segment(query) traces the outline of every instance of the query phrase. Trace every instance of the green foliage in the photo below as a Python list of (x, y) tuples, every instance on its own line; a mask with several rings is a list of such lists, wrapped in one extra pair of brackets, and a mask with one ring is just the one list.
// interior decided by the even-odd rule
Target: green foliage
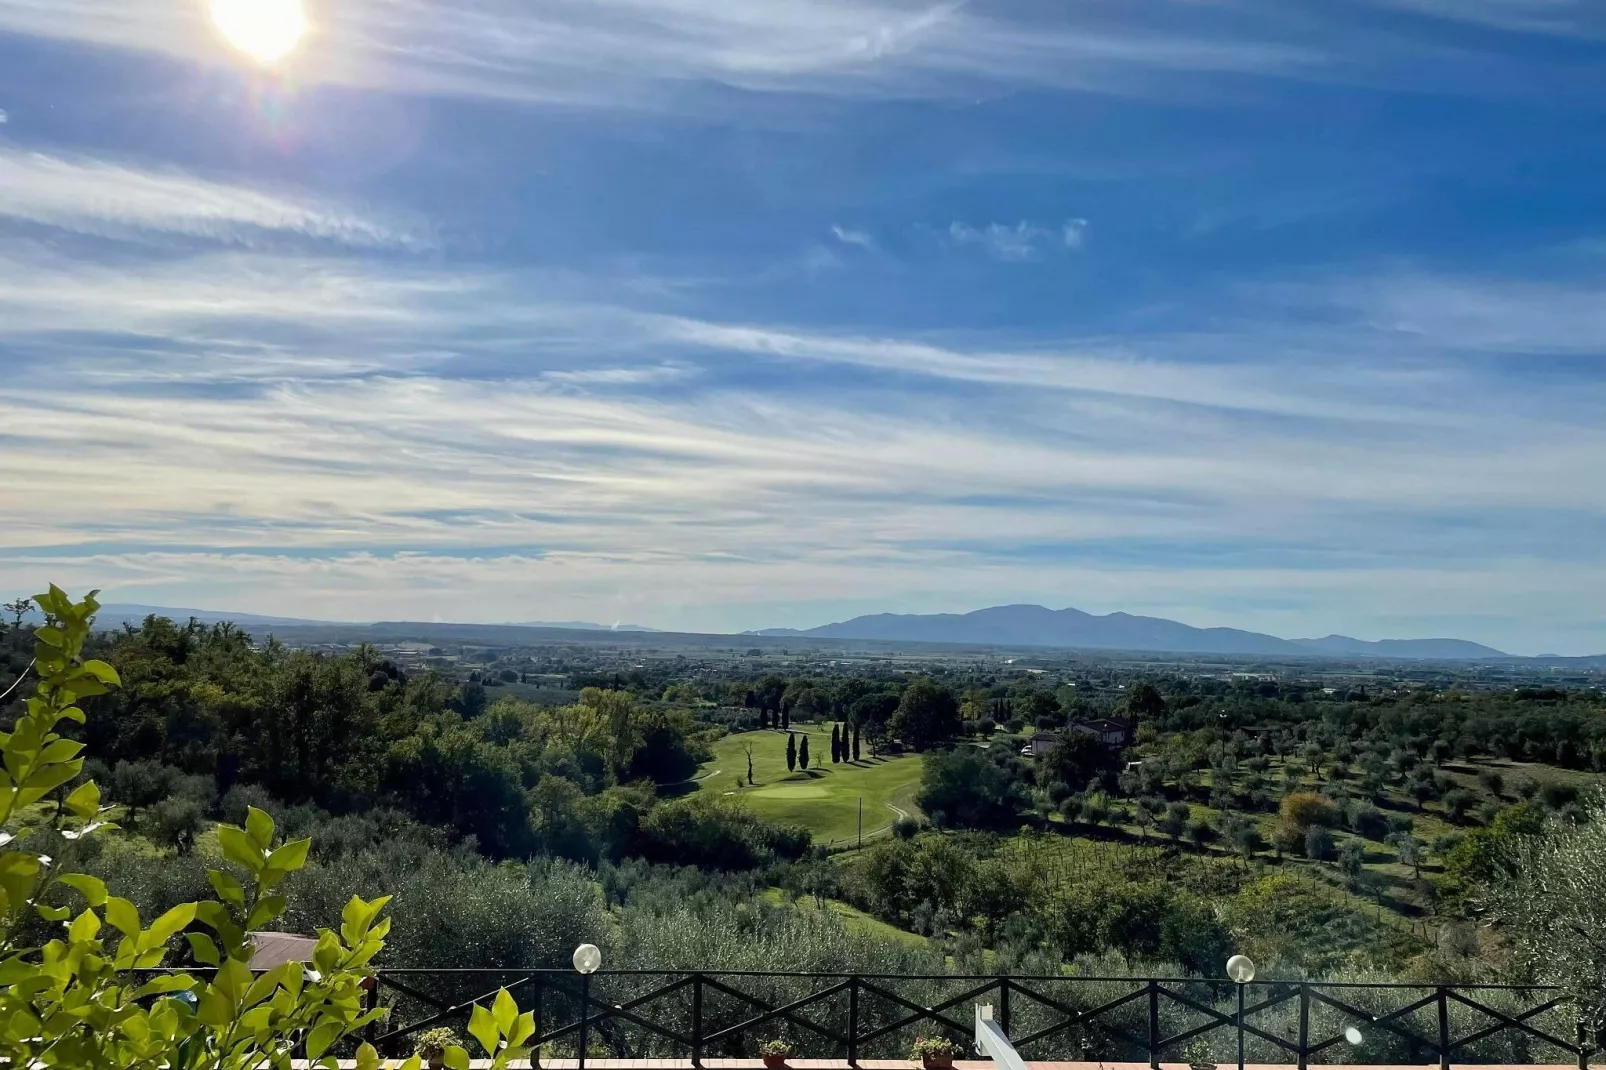
[[(146, 923), (133, 903), (109, 893), (104, 881), (84, 873), (57, 873), (50, 858), (24, 849), (12, 835), (0, 856), (0, 1035), (0, 1054), (11, 1066), (248, 1068), (266, 1065), (286, 1070), (298, 1045), (323, 1066), (334, 1043), (370, 1022), (381, 1012), (364, 1012), (361, 985), (390, 925), (378, 917), (387, 900), (349, 900), (339, 929), (320, 932), (312, 968), (293, 962), (254, 975), (246, 966), (252, 953), (250, 934), (282, 917), (287, 901), (275, 890), (308, 856), (307, 840), (275, 844), (275, 825), (265, 812), (252, 810), (244, 827), (223, 826), (217, 831), (223, 855), (247, 877), (243, 882), (223, 869), (208, 874), (217, 897), (178, 905)], [(105, 694), (121, 683), (111, 666), (81, 656), (97, 604), (93, 596), (78, 604), (54, 587), (36, 599), (48, 622), (35, 631), (38, 684), (22, 715), (2, 738), (5, 773), (0, 778), (0, 820), (9, 828), (23, 810), (74, 778), (82, 770), (81, 745), (56, 732), (63, 721), (84, 721), (78, 699)], [(73, 841), (114, 828), (103, 817), (97, 785), (87, 780), (65, 797), (64, 835)], [(182, 932), (194, 961), (213, 968), (205, 979), (186, 973), (150, 975), (147, 971), (162, 964)], [(27, 942), (33, 916), (65, 927), (41, 946)], [(377, 1055), (365, 1045), (358, 1063), (377, 1065)], [(69, 889), (71, 905), (58, 905)]]
[(903, 692), (896, 711), (891, 720), (890, 727), (895, 734), (917, 750), (922, 750), (958, 734), (960, 727), (959, 707), (956, 699), (949, 689), (927, 678), (911, 682)]
[(952, 752), (931, 754), (926, 757), (916, 804), (939, 826), (978, 828), (1012, 826), (1026, 800), (1020, 777), (1019, 762), (1003, 748), (996, 748), (1002, 753), (986, 754), (972, 747), (963, 747)]

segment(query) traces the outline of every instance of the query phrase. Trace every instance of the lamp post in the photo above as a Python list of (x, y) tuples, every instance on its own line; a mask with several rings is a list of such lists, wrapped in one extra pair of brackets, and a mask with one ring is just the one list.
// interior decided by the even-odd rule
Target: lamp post
[(1245, 1016), (1245, 987), (1255, 978), (1255, 965), (1246, 955), (1233, 955), (1226, 963), (1226, 971), (1229, 978), (1237, 985), (1237, 1062), (1238, 1070), (1244, 1070), (1245, 1060), (1244, 1020)]
[(601, 967), (601, 952), (595, 945), (587, 943), (578, 946), (573, 955), (572, 962), (582, 981), (579, 1029), (579, 1045), (577, 1067), (581, 1070), (585, 1068), (588, 1043), (589, 1005), (590, 1001), (589, 991), (590, 977)]

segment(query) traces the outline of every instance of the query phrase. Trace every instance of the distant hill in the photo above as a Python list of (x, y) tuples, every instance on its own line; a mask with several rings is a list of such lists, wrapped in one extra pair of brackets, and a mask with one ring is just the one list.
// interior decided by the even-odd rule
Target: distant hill
[(661, 630), (641, 625), (623, 624), (607, 625), (582, 621), (561, 621), (555, 622), (537, 621), (517, 622), (512, 626), (523, 627), (547, 628), (588, 631), (615, 631), (657, 633)]
[(224, 611), (129, 604), (109, 603), (102, 606), (96, 615), (96, 624), (100, 627), (119, 626), (124, 623), (140, 624), (149, 616), (166, 617), (182, 624), (192, 618), (206, 624), (229, 622), (245, 627), (285, 627), (329, 623), (317, 620), (281, 617)]
[(1474, 642), (1447, 638), (1365, 641), (1339, 635), (1330, 635), (1320, 639), (1297, 639), (1292, 641), (1311, 650), (1339, 655), (1350, 655), (1448, 660), (1470, 660), (1508, 657), (1502, 651)]
[(875, 614), (807, 630), (769, 629), (755, 634), (775, 636), (790, 635), (815, 638), (1010, 645), (1182, 653), (1297, 656), (1313, 654), (1455, 660), (1507, 657), (1502, 652), (1474, 643), (1451, 639), (1364, 641), (1338, 635), (1316, 640), (1291, 640), (1232, 628), (1197, 628), (1174, 621), (1119, 612), (1101, 616), (1074, 609), (1052, 610), (1036, 605), (1011, 605), (984, 609), (964, 614), (903, 615)]

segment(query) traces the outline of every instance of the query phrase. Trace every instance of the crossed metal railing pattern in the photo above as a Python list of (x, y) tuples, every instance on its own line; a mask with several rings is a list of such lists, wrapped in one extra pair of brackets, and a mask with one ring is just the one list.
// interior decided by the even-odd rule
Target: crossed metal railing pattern
[[(740, 971), (606, 971), (590, 976), (555, 970), (380, 970), (369, 1001), (393, 1007), (390, 1022), (370, 1027), (369, 1039), (386, 1052), (398, 1053), (413, 1032), (459, 1021), (505, 986), (536, 1017), (536, 1067), (543, 1052), (577, 1055), (582, 1069), (588, 1057), (679, 1057), (699, 1066), (705, 1058), (750, 1055), (759, 1041), (778, 1032), (792, 1036), (805, 1056), (858, 1060), (895, 1054), (918, 1029), (963, 1041), (974, 1036), (967, 1003), (994, 1003), (998, 1026), (1014, 1045), (1044, 1059), (1175, 1060), (1190, 1041), (1247, 1043), (1257, 1062), (1292, 1062), (1301, 1069), (1320, 1062), (1420, 1063), (1501, 1062), (1573, 1061), (1586, 1068), (1595, 1046), (1577, 1029), (1558, 990), (1541, 986), (1493, 985), (1446, 986), (1342, 982), (1254, 981), (1238, 992), (1230, 982), (1172, 978), (1041, 976), (833, 974)], [(1352, 1032), (1357, 1026), (1365, 1035), (1359, 1051)]]

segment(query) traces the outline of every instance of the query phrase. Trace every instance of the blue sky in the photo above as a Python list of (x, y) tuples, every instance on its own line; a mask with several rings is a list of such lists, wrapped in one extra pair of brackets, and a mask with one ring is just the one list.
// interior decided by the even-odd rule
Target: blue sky
[(308, 36), (271, 71), (230, 50), (193, 0), (0, 0), (0, 588), (104, 587), (107, 599), (340, 619), (620, 620), (699, 630), (813, 625), (867, 611), (957, 611), (1009, 601), (1139, 612), (1284, 634), (1457, 635), (1522, 653), (1606, 651), (1606, 186), (1606, 6), (1581, 0), (1074, 0), (936, 4), (895, 0), (308, 0)]

